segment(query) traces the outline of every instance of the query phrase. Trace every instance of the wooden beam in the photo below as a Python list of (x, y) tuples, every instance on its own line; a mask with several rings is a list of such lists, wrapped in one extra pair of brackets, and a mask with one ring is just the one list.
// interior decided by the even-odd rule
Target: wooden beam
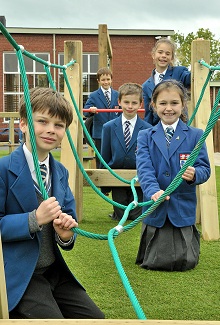
[[(107, 25), (105, 24), (100, 24), (99, 27), (98, 43), (99, 55), (99, 68), (106, 67), (108, 67), (108, 65), (110, 69), (113, 70), (112, 63), (113, 53), (110, 38), (108, 31)], [(108, 61), (109, 58), (109, 63)]]
[[(126, 186), (130, 186), (130, 184), (127, 184), (119, 180), (114, 176), (106, 169), (86, 169), (85, 171), (94, 184), (98, 187), (105, 186), (115, 186), (119, 187)], [(115, 173), (121, 177), (126, 180), (132, 180), (136, 175), (136, 170), (130, 170), (116, 169), (118, 170), (113, 170)], [(139, 183), (135, 183), (136, 186), (140, 186)]]
[(9, 318), (8, 309), (8, 305), (6, 289), (5, 274), (4, 269), (4, 265), (2, 248), (1, 233), (0, 235), (0, 318), (8, 319)]
[(59, 319), (61, 320), (53, 319), (34, 319), (30, 320), (26, 319), (10, 319), (6, 320), (2, 319), (4, 320), (0, 320), (0, 325), (59, 325), (63, 324), (68, 325), (142, 325), (140, 324), (149, 325), (220, 325), (220, 321), (203, 321), (191, 320), (193, 321), (187, 320), (188, 321), (180, 320), (147, 320), (125, 319), (106, 319), (102, 320), (86, 319)]
[[(69, 63), (72, 59), (76, 60), (75, 64), (66, 69), (67, 75), (71, 89), (72, 89), (75, 101), (82, 115), (82, 41), (64, 41), (64, 62), (65, 64)], [(69, 173), (69, 184), (72, 191), (75, 197), (76, 201), (77, 216), (79, 221), (82, 215), (82, 201), (83, 178), (81, 173), (76, 165), (76, 161), (71, 150), (69, 142), (67, 136), (65, 136), (62, 142), (61, 147), (61, 155), (60, 160), (63, 165), (68, 169)], [(75, 147), (77, 150), (81, 163), (83, 162), (83, 134), (81, 126), (79, 124), (78, 117), (73, 106), (73, 116), (74, 116), (72, 124), (68, 127)], [(64, 90), (64, 94), (65, 98), (71, 102), (71, 100), (68, 89), (65, 84)]]
[[(218, 209), (217, 198), (216, 179), (215, 172), (214, 153), (213, 136), (212, 130), (206, 140), (207, 149), (211, 167), (211, 176), (208, 181), (203, 184), (199, 185), (199, 202), (201, 216), (202, 236), (205, 240), (215, 240), (219, 239), (219, 230)], [(199, 60), (204, 59), (206, 63), (210, 64), (210, 41), (206, 40), (194, 40), (192, 43), (192, 55), (191, 59), (192, 65), (192, 104), (194, 108), (201, 93), (201, 91), (207, 77), (209, 70), (198, 63)], [(210, 94), (210, 87), (208, 83), (204, 95), (194, 121), (194, 126), (204, 130), (206, 128), (211, 111)]]

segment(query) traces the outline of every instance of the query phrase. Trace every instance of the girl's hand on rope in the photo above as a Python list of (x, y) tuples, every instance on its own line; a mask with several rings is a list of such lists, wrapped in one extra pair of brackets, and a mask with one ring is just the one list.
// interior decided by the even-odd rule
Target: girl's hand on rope
[(73, 236), (73, 232), (72, 232), (71, 228), (78, 227), (78, 223), (76, 221), (72, 216), (65, 213), (61, 213), (58, 218), (53, 220), (53, 226), (56, 232), (60, 237), (62, 240), (67, 241)]
[[(151, 196), (151, 198), (154, 202), (158, 200), (158, 199), (164, 192), (165, 191), (161, 190), (157, 192)], [(166, 196), (164, 200), (169, 200), (170, 198), (170, 196)]]
[(41, 203), (36, 211), (36, 219), (40, 227), (41, 226), (47, 224), (57, 218), (58, 218), (61, 213), (62, 213), (61, 208), (58, 201), (57, 201), (55, 197), (51, 197), (45, 200)]
[(183, 174), (182, 177), (183, 179), (189, 182), (194, 182), (195, 180), (195, 168), (190, 166), (189, 166)]
[(97, 109), (97, 107), (91, 107), (89, 108), (90, 112), (96, 114), (94, 113), (98, 114)]

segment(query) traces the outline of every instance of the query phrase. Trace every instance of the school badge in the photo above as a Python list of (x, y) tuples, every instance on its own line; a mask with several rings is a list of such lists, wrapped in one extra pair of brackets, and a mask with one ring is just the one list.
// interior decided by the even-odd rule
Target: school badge
[(188, 158), (190, 154), (188, 153), (181, 153), (179, 156), (180, 164), (180, 168), (182, 168)]

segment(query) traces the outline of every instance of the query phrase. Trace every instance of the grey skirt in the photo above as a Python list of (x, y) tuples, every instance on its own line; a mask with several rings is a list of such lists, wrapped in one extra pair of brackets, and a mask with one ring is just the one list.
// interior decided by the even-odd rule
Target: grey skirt
[(195, 226), (190, 226), (178, 228), (171, 224), (168, 218), (162, 228), (158, 228), (143, 224), (141, 237), (138, 254), (137, 255), (136, 264), (139, 264), (143, 268), (155, 270), (174, 271), (184, 271), (192, 269), (198, 264), (200, 251), (200, 234)]

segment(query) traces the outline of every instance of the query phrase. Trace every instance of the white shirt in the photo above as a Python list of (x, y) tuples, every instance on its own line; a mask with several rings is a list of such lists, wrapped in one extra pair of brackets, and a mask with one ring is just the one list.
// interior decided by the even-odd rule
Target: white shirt
[(111, 100), (111, 87), (108, 89), (107, 90), (105, 89), (101, 86), (101, 88), (103, 92), (104, 96), (105, 94), (105, 92), (108, 91), (108, 95), (110, 102)]
[(165, 125), (161, 120), (162, 127), (163, 125), (164, 133), (166, 129), (166, 128), (172, 126), (174, 131), (175, 132), (177, 125), (179, 121), (179, 118), (176, 122), (171, 125)]
[(161, 73), (160, 73), (156, 70), (155, 69), (154, 80), (155, 85), (156, 85), (160, 82), (162, 81), (160, 77), (161, 74), (165, 75), (165, 74), (167, 70), (166, 68), (166, 70)]
[(123, 132), (124, 134), (126, 124), (124, 123), (128, 120), (130, 123), (130, 132), (131, 138), (134, 130), (134, 129), (137, 119), (137, 115), (133, 118), (129, 120), (125, 118), (125, 117), (122, 113), (122, 122)]
[[(24, 154), (26, 158), (31, 174), (33, 180), (38, 184), (35, 168), (32, 154), (28, 149), (25, 143), (24, 142), (23, 148)], [(46, 182), (48, 185), (49, 175), (49, 154), (46, 159), (44, 161), (40, 162), (38, 160), (39, 165), (44, 164), (47, 166), (47, 173)]]

